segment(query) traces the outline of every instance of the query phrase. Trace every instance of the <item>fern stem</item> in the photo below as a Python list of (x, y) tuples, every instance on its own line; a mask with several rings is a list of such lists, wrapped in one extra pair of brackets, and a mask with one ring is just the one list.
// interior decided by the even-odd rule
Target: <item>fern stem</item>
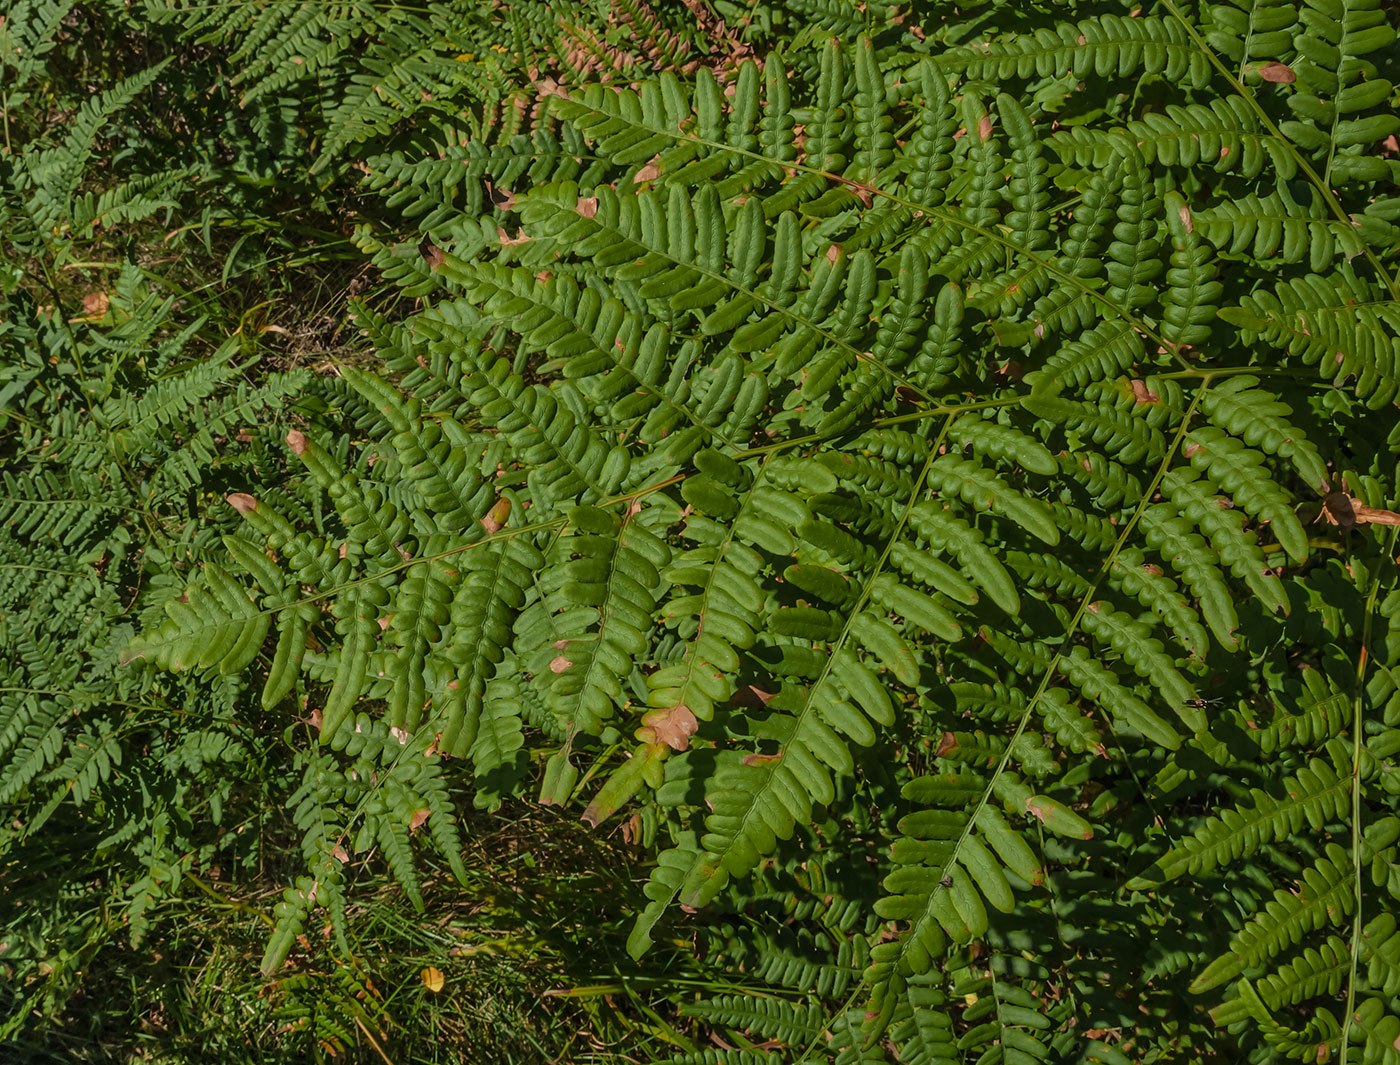
[[(1024, 399), (1022, 395), (965, 404), (942, 404), (923, 410), (871, 421), (868, 428), (886, 428), (943, 415), (953, 415), (976, 411), (1021, 406)], [(851, 430), (834, 433), (814, 433), (771, 444), (740, 451), (735, 457), (740, 459), (762, 456), (805, 445), (824, 443)]]
[[(1378, 567), (1371, 579), (1363, 614), (1362, 640), (1356, 666), (1352, 726), (1351, 831), (1351, 854), (1353, 865), (1353, 889), (1355, 901), (1349, 952), (1350, 960), (1347, 983), (1345, 1012), (1340, 1039), (1340, 1065), (1347, 1065), (1350, 1030), (1354, 1020), (1355, 998), (1363, 923), (1361, 848), (1363, 838), (1361, 788), (1361, 761), (1363, 746), (1364, 678), (1371, 657), (1369, 650), (1382, 570)], [(1393, 556), (1400, 528), (1392, 527), (1383, 556), (1388, 558)]]
[(223, 894), (200, 878), (193, 875), (187, 871), (183, 873), (182, 879), (192, 883), (212, 899), (232, 910), (250, 915), (264, 922), (274, 928), (276, 923), (271, 915), (253, 906)]

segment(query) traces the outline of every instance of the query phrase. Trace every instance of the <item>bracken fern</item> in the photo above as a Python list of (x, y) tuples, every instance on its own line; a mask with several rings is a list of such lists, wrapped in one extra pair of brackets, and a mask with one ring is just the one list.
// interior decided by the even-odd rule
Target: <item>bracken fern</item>
[[(303, 514), (249, 483), (226, 497), (243, 520), (226, 546), (125, 652), (170, 671), (257, 672), (263, 707), (309, 709), (321, 742), (292, 801), (308, 872), (285, 892), (263, 968), (276, 970), (319, 905), (344, 943), (348, 849), (378, 852), (415, 906), (423, 906), (412, 840), (418, 827), (464, 878), (445, 775), (462, 765), (482, 807), (528, 792), (601, 828), (617, 817), (655, 858), (628, 946), (641, 959), (659, 936), (706, 936), (746, 986), (684, 1009), (723, 1040), (674, 1061), (812, 1060), (1146, 1061), (1247, 1043), (1250, 1060), (1393, 1060), (1397, 1027), (1400, 697), (1395, 566), (1397, 397), (1396, 160), (1374, 146), (1394, 134), (1394, 32), (1378, 0), (1078, 6), (1012, 24), (1010, 4), (955, 29), (893, 5), (757, 3), (721, 41), (630, 0), (592, 28), (573, 21), (554, 52), (537, 4), (479, 15), (261, 5), (184, 22), (207, 42), (240, 28), (248, 100), (321, 77), (337, 85), (317, 166), (378, 138), (367, 180), (385, 221), (356, 228), (355, 245), (411, 305), (359, 304), (355, 317), (379, 355), (305, 387), (330, 413), (285, 434)], [(454, 37), (547, 61), (548, 69), (459, 70)], [(162, 431), (160, 393), (109, 423), (112, 434)]]

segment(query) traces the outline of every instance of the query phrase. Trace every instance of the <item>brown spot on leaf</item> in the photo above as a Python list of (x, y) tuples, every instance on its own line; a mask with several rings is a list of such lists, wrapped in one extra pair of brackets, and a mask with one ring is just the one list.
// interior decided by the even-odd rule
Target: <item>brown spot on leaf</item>
[(755, 753), (751, 753), (744, 756), (741, 761), (743, 765), (753, 767), (767, 764), (781, 760), (782, 756), (778, 755)]
[(634, 176), (633, 183), (638, 184), (654, 181), (661, 173), (659, 166), (653, 161), (640, 168)]
[(985, 142), (990, 138), (993, 127), (993, 122), (990, 115), (984, 115), (979, 119), (978, 126), (978, 136), (980, 141)]
[(939, 757), (946, 757), (958, 748), (958, 743), (955, 735), (951, 732), (945, 732), (941, 736), (937, 747), (934, 753)]
[(577, 202), (576, 209), (580, 216), (587, 218), (592, 218), (596, 216), (598, 205), (598, 199), (595, 197), (580, 197)]
[(560, 674), (568, 670), (574, 663), (569, 659), (562, 655), (558, 655), (549, 664), (550, 671), (555, 674)]
[(297, 456), (303, 455), (309, 448), (309, 442), (307, 437), (302, 433), (293, 429), (286, 436), (285, 440), (288, 445)]
[(1178, 210), (1179, 217), (1187, 233), (1190, 234), (1194, 232), (1194, 224), (1192, 216), (1188, 206), (1183, 202)]

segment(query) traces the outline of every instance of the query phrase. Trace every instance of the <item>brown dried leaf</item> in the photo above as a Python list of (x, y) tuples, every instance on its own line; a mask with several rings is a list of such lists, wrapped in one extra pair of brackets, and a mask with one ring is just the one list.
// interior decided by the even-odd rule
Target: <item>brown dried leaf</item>
[(418, 250), (423, 260), (428, 263), (430, 270), (434, 270), (442, 266), (446, 259), (446, 253), (432, 243), (431, 239), (425, 236), (418, 246)]
[(553, 658), (549, 664), (549, 668), (552, 673), (560, 674), (568, 670), (574, 663), (562, 654)]
[(1331, 523), (1345, 530), (1361, 524), (1400, 525), (1400, 513), (1393, 511), (1370, 507), (1343, 491), (1332, 491), (1324, 499), (1323, 516)]
[(1018, 382), (1022, 380), (1026, 372), (1026, 368), (1015, 359), (1010, 359), (1004, 364), (998, 367), (996, 372), (1001, 375)]
[(1291, 68), (1281, 62), (1271, 62), (1259, 66), (1256, 71), (1265, 82), (1290, 84), (1296, 81), (1296, 75)]
[(596, 216), (598, 204), (598, 199), (595, 197), (579, 197), (576, 208), (581, 217), (588, 218), (592, 218)]
[(775, 693), (764, 690), (752, 684), (740, 687), (734, 694), (731, 700), (734, 705), (752, 709), (763, 708), (774, 697)]
[(511, 505), (509, 498), (501, 497), (490, 511), (481, 519), (480, 523), (488, 534), (494, 534), (504, 527), (510, 513)]
[(505, 211), (510, 211), (514, 209), (516, 200), (512, 190), (497, 187), (486, 181), (486, 186), (490, 196), (493, 206)]
[(1143, 380), (1135, 379), (1130, 382), (1133, 397), (1138, 404), (1153, 404), (1161, 402), (1159, 394), (1149, 389)]
[(655, 180), (661, 173), (659, 166), (654, 161), (647, 164), (637, 171), (633, 178), (633, 184), (639, 184)]
[(246, 493), (232, 493), (225, 498), (227, 502), (242, 514), (254, 512), (258, 505), (256, 498)]
[(309, 448), (309, 442), (307, 437), (302, 433), (296, 430), (290, 430), (286, 436), (285, 441), (295, 454), (299, 457), (305, 453)]
[(690, 737), (698, 731), (698, 721), (692, 711), (682, 703), (671, 708), (655, 710), (642, 717), (643, 727), (638, 730), (636, 738), (647, 743), (663, 743), (677, 751), (688, 749)]

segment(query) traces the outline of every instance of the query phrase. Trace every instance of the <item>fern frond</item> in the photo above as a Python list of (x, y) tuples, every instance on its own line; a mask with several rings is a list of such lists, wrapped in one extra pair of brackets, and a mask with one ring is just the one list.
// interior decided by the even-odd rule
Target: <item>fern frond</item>
[(1130, 887), (1139, 889), (1190, 873), (1206, 872), (1254, 853), (1265, 843), (1299, 831), (1304, 823), (1319, 827), (1327, 821), (1344, 819), (1350, 803), (1350, 777), (1322, 758), (1314, 758), (1304, 770), (1287, 779), (1287, 798), (1278, 798), (1256, 789), (1250, 792), (1251, 806), (1229, 810), (1212, 819), (1154, 863), (1151, 869), (1128, 883)]

